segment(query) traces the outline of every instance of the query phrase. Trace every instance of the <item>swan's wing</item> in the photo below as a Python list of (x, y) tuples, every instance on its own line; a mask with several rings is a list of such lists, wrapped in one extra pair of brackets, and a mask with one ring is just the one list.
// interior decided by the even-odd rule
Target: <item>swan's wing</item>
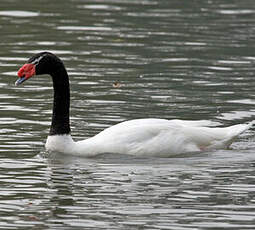
[(180, 133), (181, 126), (173, 124), (169, 125), (161, 124), (149, 124), (140, 121), (136, 123), (132, 121), (132, 125), (128, 122), (124, 124), (119, 124), (111, 127), (103, 131), (89, 140), (93, 145), (96, 151), (104, 152), (119, 153), (137, 155), (155, 155), (159, 156), (167, 152), (171, 152), (170, 145), (171, 145), (172, 151), (176, 151), (174, 145), (180, 145), (177, 143), (175, 144), (174, 142), (178, 142), (178, 139), (185, 139), (184, 135)]
[(218, 128), (202, 127), (183, 124), (187, 121), (172, 120), (170, 121), (158, 119), (141, 119), (139, 120), (134, 120), (121, 123), (106, 129), (97, 135), (84, 141), (78, 142), (81, 148), (86, 148), (86, 150), (91, 152), (91, 155), (98, 153), (103, 153), (107, 152), (137, 155), (158, 156), (168, 156), (179, 153), (203, 150), (213, 148), (223, 148), (227, 147), (231, 144), (235, 137), (250, 127), (247, 125), (237, 125), (226, 128)]

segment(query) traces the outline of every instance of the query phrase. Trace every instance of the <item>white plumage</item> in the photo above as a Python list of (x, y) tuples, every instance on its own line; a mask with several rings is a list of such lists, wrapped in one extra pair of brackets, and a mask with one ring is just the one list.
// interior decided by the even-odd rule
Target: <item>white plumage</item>
[(224, 128), (204, 127), (213, 124), (208, 121), (189, 121), (175, 120), (153, 119), (138, 119), (120, 123), (104, 130), (95, 136), (82, 141), (74, 142), (70, 135), (59, 135), (49, 136), (46, 143), (46, 150), (56, 151), (83, 156), (93, 156), (104, 153), (111, 153), (128, 154), (138, 156), (148, 156), (167, 157), (181, 153), (223, 148), (228, 148), (235, 138), (249, 128), (253, 124), (240, 124)]

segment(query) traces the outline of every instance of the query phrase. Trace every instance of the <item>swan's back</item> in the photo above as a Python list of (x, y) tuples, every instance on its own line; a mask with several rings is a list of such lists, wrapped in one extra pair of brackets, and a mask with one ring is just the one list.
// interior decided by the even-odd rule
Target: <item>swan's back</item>
[(211, 125), (211, 122), (201, 121), (187, 121), (175, 120), (153, 119), (138, 119), (120, 123), (111, 127), (106, 129), (97, 135), (84, 141), (77, 142), (81, 155), (83, 151), (90, 152), (90, 155), (95, 155), (99, 153), (113, 153), (130, 154), (139, 156), (143, 155), (150, 156), (158, 156), (165, 157), (181, 153), (205, 150), (209, 149), (228, 148), (234, 139), (243, 132), (250, 127), (250, 125), (244, 124), (237, 125), (224, 128), (217, 128), (205, 127), (202, 125)]

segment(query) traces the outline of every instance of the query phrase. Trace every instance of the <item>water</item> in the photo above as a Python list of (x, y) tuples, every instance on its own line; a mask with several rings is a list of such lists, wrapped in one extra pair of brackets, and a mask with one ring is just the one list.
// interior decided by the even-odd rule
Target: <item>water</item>
[(195, 229), (255, 229), (255, 179), (254, 130), (247, 131), (232, 145), (232, 149), (193, 154), (186, 154), (167, 159), (155, 158), (139, 158), (115, 155), (104, 155), (91, 159), (66, 156), (57, 153), (47, 154), (44, 149), (44, 143), (49, 131), (52, 101), (52, 87), (49, 76), (34, 77), (20, 87), (14, 87), (17, 69), (34, 53), (46, 50), (54, 52), (63, 59), (71, 78), (72, 102), (71, 107), (72, 132), (74, 139), (79, 140), (92, 136), (105, 128), (124, 120), (146, 117), (192, 119), (206, 119), (219, 122), (224, 126), (251, 121), (255, 116), (254, 73), (254, 37), (255, 9), (253, 0), (239, 1), (235, 0), (207, 1), (151, 0), (136, 1), (120, 0), (101, 0), (30, 1), (1, 0), (0, 27), (1, 32), (0, 51), (0, 115), (1, 134), (0, 151), (0, 229), (174, 229), (178, 230)]

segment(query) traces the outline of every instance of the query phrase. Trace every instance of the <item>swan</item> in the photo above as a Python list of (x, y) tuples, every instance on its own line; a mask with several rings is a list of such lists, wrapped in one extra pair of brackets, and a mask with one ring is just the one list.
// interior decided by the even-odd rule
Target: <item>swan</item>
[(52, 120), (49, 134), (45, 146), (47, 151), (55, 151), (63, 153), (89, 157), (104, 153), (109, 153), (128, 154), (138, 156), (146, 156), (167, 157), (178, 154), (187, 152), (211, 150), (212, 149), (228, 148), (238, 135), (250, 128), (253, 122), (246, 124), (240, 124), (222, 128), (218, 127), (208, 127), (212, 122), (203, 120), (199, 121), (155, 119), (157, 118), (139, 119), (125, 121), (105, 129), (101, 132), (93, 137), (78, 142), (72, 141), (69, 117), (70, 98), (69, 77), (63, 62), (55, 55), (49, 52), (40, 52), (31, 57), (19, 70), (17, 74), (19, 78), (15, 83), (16, 87), (33, 76), (36, 75), (48, 74), (52, 77), (54, 93)]

